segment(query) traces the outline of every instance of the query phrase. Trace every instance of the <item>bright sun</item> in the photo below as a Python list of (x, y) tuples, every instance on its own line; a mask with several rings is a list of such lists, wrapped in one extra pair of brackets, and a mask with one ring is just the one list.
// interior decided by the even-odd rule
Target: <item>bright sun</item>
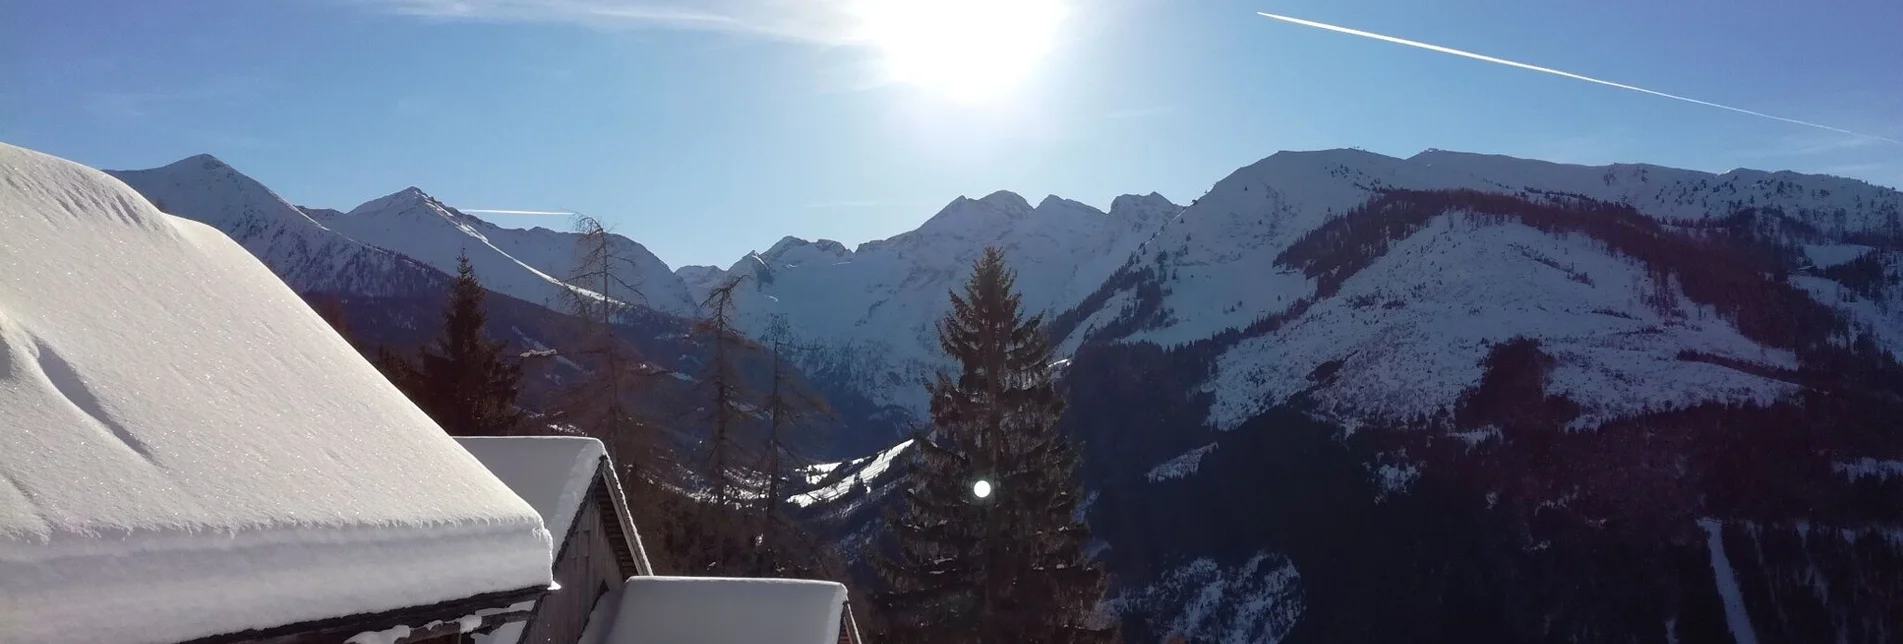
[(992, 100), (1027, 79), (1055, 45), (1058, 29), (1066, 14), (1060, 0), (860, 0), (858, 12), (862, 38), (880, 49), (889, 79), (924, 87), (965, 103)]

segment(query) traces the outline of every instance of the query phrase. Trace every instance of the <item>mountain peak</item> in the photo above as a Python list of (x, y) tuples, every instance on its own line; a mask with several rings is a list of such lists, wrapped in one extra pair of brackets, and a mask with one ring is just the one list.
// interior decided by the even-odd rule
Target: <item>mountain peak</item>
[(1095, 210), (1095, 208), (1084, 203), (1073, 200), (1063, 198), (1056, 195), (1047, 195), (1044, 199), (1040, 201), (1036, 208), (1039, 211), (1044, 211), (1055, 208), (1066, 208)]
[(207, 153), (196, 154), (151, 170), (153, 171), (164, 171), (172, 173), (189, 172), (202, 172), (232, 174), (237, 172), (233, 167), (214, 156)]
[(996, 207), (1016, 211), (1027, 211), (1032, 209), (1027, 200), (1016, 193), (1006, 190), (998, 190), (975, 201)]
[(1290, 150), (1278, 151), (1268, 157), (1263, 161), (1306, 162), (1317, 165), (1327, 165), (1331, 164), (1348, 165), (1370, 162), (1394, 162), (1400, 159), (1358, 148), (1336, 148), (1316, 150)]
[[(885, 241), (891, 241), (912, 237), (919, 234), (934, 234), (950, 233), (956, 235), (964, 235), (972, 232), (993, 229), (1028, 216), (1034, 210), (1023, 197), (1010, 191), (1000, 190), (976, 200), (963, 196), (954, 199), (917, 229)], [(868, 244), (877, 245), (882, 242), (868, 242)]]
[(443, 210), (447, 213), (447, 209), (432, 197), (416, 186), (410, 186), (393, 193), (364, 203), (351, 210), (347, 215), (354, 216), (377, 214), (393, 214), (402, 213), (420, 207), (433, 207)]
[(1178, 206), (1162, 195), (1156, 192), (1152, 192), (1145, 195), (1127, 194), (1121, 195), (1112, 200), (1110, 209), (1112, 213), (1122, 210), (1135, 208), (1172, 210)]
[(830, 262), (837, 262), (850, 256), (852, 252), (839, 242), (831, 240), (808, 241), (798, 237), (786, 236), (766, 251), (757, 255), (762, 261), (772, 265), (783, 265), (796, 266), (810, 261), (819, 260)]
[(790, 235), (784, 237), (773, 245), (766, 251), (760, 254), (764, 257), (775, 257), (794, 247), (807, 245), (809, 242), (803, 239)]
[(187, 164), (198, 164), (210, 167), (214, 166), (229, 167), (225, 162), (209, 153), (201, 153), (183, 159), (176, 163)]

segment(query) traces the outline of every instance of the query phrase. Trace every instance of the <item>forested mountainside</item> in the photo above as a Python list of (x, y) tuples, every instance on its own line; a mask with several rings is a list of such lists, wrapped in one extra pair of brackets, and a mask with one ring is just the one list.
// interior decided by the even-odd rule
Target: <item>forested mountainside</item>
[[(1564, 195), (1510, 196), (1477, 191), (1388, 191), (1305, 235), (1278, 255), (1277, 265), (1313, 277), (1317, 288), (1281, 314), (1199, 341), (1166, 348), (1145, 342), (1085, 342), (1069, 366), (1072, 431), (1088, 445), (1093, 525), (1108, 546), (1101, 555), (1121, 576), (1126, 624), (1136, 634), (1188, 633), (1215, 641), (1540, 640), (1585, 641), (1698, 641), (1753, 637), (1767, 641), (1888, 641), (1896, 635), (1903, 582), (1903, 441), (1894, 418), (1903, 417), (1903, 371), (1873, 331), (1798, 284), (1805, 274), (1820, 274), (1801, 253), (1761, 235), (1768, 214), (1746, 211), (1696, 227), (1667, 226), (1628, 207)], [(1357, 324), (1378, 327), (1297, 376), (1294, 391), (1219, 425), (1221, 389), (1135, 384), (1215, 381), (1239, 350), (1282, 351), (1322, 321), (1352, 339)], [(1408, 341), (1459, 340), (1461, 330), (1516, 320), (1466, 365), (1448, 360), (1446, 377), (1478, 372), (1442, 406), (1419, 407), (1435, 390), (1393, 382), (1424, 366)], [(1510, 232), (1523, 246), (1474, 250), (1482, 257), (1546, 249), (1520, 268), (1487, 261), (1488, 270), (1447, 271), (1411, 243), (1459, 250), (1444, 230), (1475, 240)], [(1586, 256), (1549, 251), (1563, 243), (1581, 244), (1649, 276), (1644, 282), (1614, 282)], [(1561, 296), (1609, 282), (1631, 290), (1636, 308), (1607, 308)], [(1475, 296), (1454, 308), (1444, 300), (1404, 298), (1421, 284)], [(1414, 307), (1455, 319), (1429, 321), (1403, 314)], [(1514, 297), (1529, 281), (1547, 285), (1528, 301)], [(1445, 333), (1414, 335), (1408, 325), (1444, 324)], [(1141, 307), (1129, 307), (1125, 327), (1140, 327)], [(1274, 374), (1275, 364), (1254, 356), (1251, 368)], [(1381, 363), (1344, 367), (1378, 350)]]

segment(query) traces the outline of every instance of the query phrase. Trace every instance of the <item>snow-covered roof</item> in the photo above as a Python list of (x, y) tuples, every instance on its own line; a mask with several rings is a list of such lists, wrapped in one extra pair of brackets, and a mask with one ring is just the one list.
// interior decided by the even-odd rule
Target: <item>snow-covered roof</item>
[(550, 538), (538, 514), (417, 409), (259, 261), (212, 227), (163, 214), (132, 189), (97, 170), (0, 143), (0, 637), (0, 642), (170, 642), (337, 617), (423, 606), (550, 584)]
[(847, 594), (844, 586), (834, 582), (804, 580), (642, 576), (630, 578), (619, 592), (617, 609), (597, 610), (594, 620), (613, 619), (609, 624), (591, 623), (587, 630), (599, 639), (581, 644), (756, 644), (769, 641), (778, 644), (836, 644)]
[(605, 452), (601, 441), (592, 438), (565, 436), (537, 436), (533, 437), (460, 437), (456, 439), (462, 446), (539, 513), (555, 541), (558, 552), (595, 477)]

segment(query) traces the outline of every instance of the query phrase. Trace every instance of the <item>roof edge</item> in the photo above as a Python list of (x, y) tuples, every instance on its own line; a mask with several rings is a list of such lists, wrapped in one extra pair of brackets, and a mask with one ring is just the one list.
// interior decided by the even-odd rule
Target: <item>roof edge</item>
[[(519, 603), (538, 600), (550, 590), (545, 586), (534, 586), (515, 590), (492, 592), (428, 605), (409, 607), (380, 612), (341, 616), (260, 629), (254, 629), (205, 637), (186, 641), (180, 644), (252, 644), (300, 641), (305, 638), (334, 637), (339, 641), (362, 632), (385, 630), (399, 626), (419, 626), (433, 622), (453, 622), (485, 608), (508, 607)], [(519, 613), (520, 618), (528, 618), (530, 613)], [(514, 617), (518, 614), (506, 613), (500, 616)], [(502, 619), (498, 624), (518, 619)]]

